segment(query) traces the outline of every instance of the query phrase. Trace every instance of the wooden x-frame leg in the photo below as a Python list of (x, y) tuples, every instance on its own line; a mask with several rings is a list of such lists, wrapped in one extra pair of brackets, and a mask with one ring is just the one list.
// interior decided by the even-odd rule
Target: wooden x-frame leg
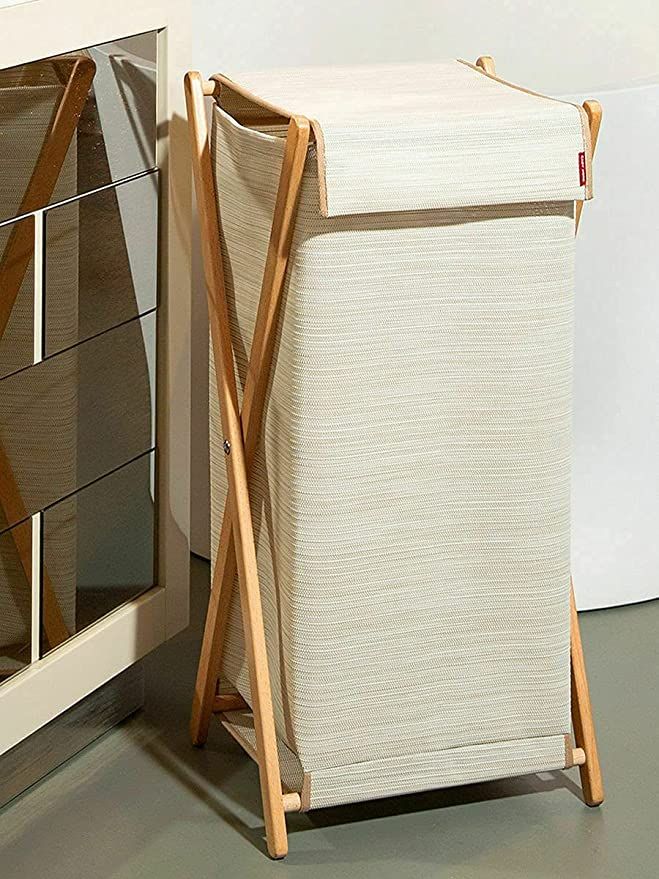
[(220, 232), (203, 97), (214, 92), (214, 83), (205, 84), (197, 72), (186, 75), (186, 97), (193, 152), (193, 162), (199, 214), (212, 339), (229, 487), (224, 517), (222, 525), (194, 697), (191, 724), (192, 741), (199, 746), (205, 742), (214, 708), (221, 660), (222, 645), (235, 574), (237, 570), (246, 648), (268, 850), (273, 857), (283, 857), (287, 852), (285, 810), (290, 801), (282, 791), (248, 488), (248, 471), (256, 451), (275, 338), (276, 327), (310, 133), (309, 121), (299, 117), (290, 118), (248, 370), (243, 395), (243, 409), (239, 412), (229, 322), (219, 244)]
[[(571, 580), (570, 585), (570, 635), (571, 685), (571, 703), (575, 745), (585, 752), (585, 761), (579, 767), (583, 795), (585, 803), (590, 806), (598, 806), (604, 801), (604, 792), (588, 684), (573, 586)], [(601, 105), (595, 100), (584, 101), (583, 107), (588, 119), (591, 143), (591, 155), (594, 156), (601, 123), (602, 113)], [(496, 76), (494, 59), (490, 56), (481, 56), (476, 63), (487, 75)], [(575, 206), (575, 236), (578, 230), (584, 202), (579, 200)]]
[[(604, 800), (604, 792), (591, 704), (573, 585), (570, 581), (571, 658), (571, 697), (573, 726), (576, 745), (584, 750), (586, 757), (585, 763), (579, 767), (583, 795), (585, 803), (590, 806), (599, 806)], [(601, 123), (602, 113), (601, 105), (595, 100), (584, 101), (583, 107), (588, 118), (591, 140), (591, 155), (594, 156)], [(575, 236), (578, 230), (584, 202), (578, 201), (575, 208)]]

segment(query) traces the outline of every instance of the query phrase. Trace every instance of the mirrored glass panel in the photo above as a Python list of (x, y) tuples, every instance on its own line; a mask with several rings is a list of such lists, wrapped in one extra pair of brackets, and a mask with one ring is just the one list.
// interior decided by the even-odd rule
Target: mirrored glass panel
[[(0, 534), (0, 684), (30, 663), (31, 655), (31, 580), (32, 526), (31, 519)], [(3, 523), (7, 521), (3, 504), (0, 519)]]
[[(155, 581), (154, 453), (150, 453), (113, 472), (45, 511), (43, 515), (43, 564), (42, 573), (44, 589), (48, 578), (61, 609), (69, 636), (81, 631), (124, 603), (153, 586)], [(49, 636), (44, 620), (41, 649), (45, 654), (60, 642)]]
[(11, 495), (12, 501), (7, 524), (11, 525), (26, 514), (37, 512), (153, 447), (154, 443), (155, 367), (155, 312), (131, 321), (0, 381), (0, 496)]
[(151, 32), (0, 71), (0, 220), (17, 217), (79, 193), (87, 192), (111, 181), (117, 181), (155, 166), (156, 118), (156, 66), (157, 34)]
[[(45, 215), (45, 349), (47, 355), (55, 353), (154, 308), (157, 297), (157, 260), (158, 178), (156, 172), (83, 197), (79, 201), (50, 209)], [(70, 266), (72, 254), (76, 264)]]
[(32, 216), (16, 222), (0, 226), (0, 377), (7, 375), (32, 363), (34, 347), (33, 317), (34, 313), (34, 222)]

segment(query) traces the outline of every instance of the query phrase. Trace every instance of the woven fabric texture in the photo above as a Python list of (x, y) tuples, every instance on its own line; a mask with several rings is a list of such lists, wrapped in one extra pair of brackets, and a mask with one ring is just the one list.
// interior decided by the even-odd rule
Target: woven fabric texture
[(535, 201), (584, 199), (592, 196), (589, 172), (584, 180), (580, 171), (580, 153), (590, 172), (590, 140), (585, 113), (581, 107), (535, 94), (484, 74), (481, 70), (458, 60), (432, 64), (386, 65), (339, 68), (313, 67), (239, 74), (233, 80), (218, 74), (217, 78), (231, 86), (221, 100), (227, 109), (269, 107), (283, 113), (306, 115), (312, 122), (318, 145), (319, 184), (321, 213), (328, 216), (389, 211), (429, 209)]
[[(302, 803), (302, 810), (328, 807), (345, 803), (454, 786), (467, 783), (488, 781), (515, 775), (562, 769), (565, 765), (565, 739), (562, 735), (498, 743), (490, 743), (408, 755), (329, 768), (317, 771), (308, 777), (308, 801)], [(304, 794), (304, 774), (300, 763), (293, 752), (280, 740), (278, 746), (282, 784), (289, 790)], [(256, 752), (256, 738), (252, 715), (243, 710), (225, 714), (224, 723), (229, 732), (251, 752)]]
[[(256, 754), (256, 732), (254, 726), (253, 717), (250, 711), (242, 710), (229, 712), (223, 715), (223, 723), (234, 738), (252, 754)], [(304, 774), (299, 760), (295, 754), (280, 738), (278, 742), (278, 754), (282, 784), (289, 791), (301, 792), (303, 788)]]
[[(569, 508), (574, 204), (567, 201), (366, 214), (328, 219), (321, 215), (316, 160), (311, 152), (306, 164), (260, 446), (249, 477), (277, 732), (311, 778), (312, 803), (323, 804), (565, 766), (563, 736), (569, 732)], [(212, 150), (223, 231), (221, 243), (239, 381), (244, 384), (284, 144), (282, 138), (241, 127), (217, 107), (214, 113)], [(215, 554), (225, 498), (225, 465), (214, 376), (211, 372), (212, 539)], [(250, 701), (241, 622), (234, 590), (222, 673)]]

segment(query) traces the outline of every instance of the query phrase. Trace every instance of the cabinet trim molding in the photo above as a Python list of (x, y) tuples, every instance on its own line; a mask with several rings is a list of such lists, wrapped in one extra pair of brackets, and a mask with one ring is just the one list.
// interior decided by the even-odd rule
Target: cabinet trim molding
[(11, 678), (0, 687), (0, 756), (36, 730), (154, 649), (165, 639), (165, 589), (156, 586), (140, 597), (121, 607)]

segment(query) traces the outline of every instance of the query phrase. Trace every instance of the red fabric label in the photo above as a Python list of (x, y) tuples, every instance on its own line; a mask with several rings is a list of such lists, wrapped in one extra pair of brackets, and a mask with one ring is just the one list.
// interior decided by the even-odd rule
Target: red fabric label
[(586, 186), (586, 167), (585, 152), (579, 152), (578, 156), (579, 176), (579, 186)]

